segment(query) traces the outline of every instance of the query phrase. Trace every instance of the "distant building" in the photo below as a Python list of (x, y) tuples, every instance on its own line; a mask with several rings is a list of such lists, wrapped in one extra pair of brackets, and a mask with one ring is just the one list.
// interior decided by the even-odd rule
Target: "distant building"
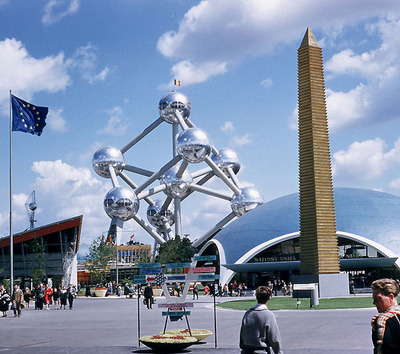
[[(133, 276), (138, 274), (139, 270), (135, 267), (139, 263), (147, 263), (151, 262), (151, 245), (135, 244), (137, 245), (118, 245), (117, 252), (118, 250), (118, 279), (131, 279), (133, 282)], [(78, 265), (78, 283), (88, 284), (92, 283), (90, 277), (90, 273), (87, 269), (84, 263)], [(116, 278), (116, 272), (115, 257), (109, 264), (109, 269), (105, 277), (106, 281), (114, 281)]]
[[(30, 281), (32, 276), (32, 271), (36, 268), (43, 267), (47, 278), (51, 278), (54, 284), (77, 284), (77, 253), (79, 246), (80, 237), (83, 215), (56, 222), (55, 223), (35, 228), (19, 233), (13, 234), (14, 252), (14, 262), (13, 269), (15, 278), (21, 278), (23, 284)], [(0, 278), (10, 278), (10, 236), (0, 238)]]
[(118, 264), (133, 265), (140, 263), (146, 263), (150, 262), (151, 258), (151, 245), (118, 245)]

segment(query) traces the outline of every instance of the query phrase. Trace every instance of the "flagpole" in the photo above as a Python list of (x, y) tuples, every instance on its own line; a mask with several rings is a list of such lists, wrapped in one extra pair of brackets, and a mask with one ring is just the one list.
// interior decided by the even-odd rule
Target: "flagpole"
[(14, 259), (13, 254), (14, 250), (13, 243), (12, 217), (12, 98), (11, 89), (10, 91), (10, 121), (9, 140), (10, 144), (9, 149), (10, 153), (9, 170), (9, 179), (10, 185), (9, 189), (10, 193), (9, 198), (10, 216), (9, 220), (10, 238), (10, 293), (14, 292), (13, 291), (14, 285), (14, 272), (13, 267)]

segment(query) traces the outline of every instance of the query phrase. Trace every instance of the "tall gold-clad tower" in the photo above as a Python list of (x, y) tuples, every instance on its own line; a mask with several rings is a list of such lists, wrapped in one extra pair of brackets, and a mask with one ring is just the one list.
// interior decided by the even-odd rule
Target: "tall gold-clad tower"
[(300, 245), (301, 275), (335, 274), (340, 272), (337, 236), (332, 181), (327, 115), (326, 106), (322, 51), (309, 27), (298, 50), (298, 108), (299, 160), (300, 210)]

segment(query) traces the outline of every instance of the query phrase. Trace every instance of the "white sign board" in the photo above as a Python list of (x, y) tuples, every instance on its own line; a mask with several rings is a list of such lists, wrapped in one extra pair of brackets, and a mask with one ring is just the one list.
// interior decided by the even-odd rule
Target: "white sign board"
[(317, 283), (310, 283), (308, 284), (293, 284), (293, 290), (315, 290)]

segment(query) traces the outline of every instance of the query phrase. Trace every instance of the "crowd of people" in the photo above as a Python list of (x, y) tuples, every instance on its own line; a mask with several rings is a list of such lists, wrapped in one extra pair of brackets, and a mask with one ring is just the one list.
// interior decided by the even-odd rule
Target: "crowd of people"
[[(204, 295), (208, 296), (209, 295), (213, 296), (214, 295), (224, 297), (238, 297), (247, 296), (249, 291), (247, 285), (243, 282), (239, 282), (235, 281), (229, 283), (224, 285), (225, 286), (217, 285), (214, 288), (214, 292), (212, 291), (213, 285), (211, 284), (205, 285), (204, 290)], [(273, 295), (277, 296), (278, 295), (288, 296), (292, 296), (293, 292), (293, 286), (291, 282), (286, 283), (285, 281), (279, 279), (275, 279), (267, 282), (267, 287), (271, 289)]]
[(31, 290), (28, 286), (21, 290), (20, 285), (16, 284), (11, 295), (7, 291), (4, 285), (0, 285), (0, 310), (3, 313), (2, 317), (7, 317), (7, 313), (10, 309), (13, 310), (14, 317), (21, 317), (21, 310), (25, 308), (28, 311), (31, 307), (31, 302), (34, 302), (34, 310), (41, 310), (45, 309), (49, 311), (52, 307), (55, 310), (70, 308), (68, 309), (73, 310), (73, 303), (78, 291), (76, 287), (71, 284), (67, 287), (63, 285), (52, 287), (48, 284), (39, 284)]

